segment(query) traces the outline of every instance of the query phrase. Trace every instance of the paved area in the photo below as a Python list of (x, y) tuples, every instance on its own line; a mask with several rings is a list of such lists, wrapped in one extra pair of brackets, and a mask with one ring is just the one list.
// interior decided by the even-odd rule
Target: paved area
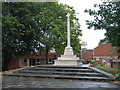
[(25, 77), (13, 77), (6, 76), (2, 78), (4, 79), (3, 80), (2, 87), (5, 88), (100, 88), (98, 89), (97, 90), (101, 89), (99, 90), (104, 90), (106, 88), (112, 88), (109, 90), (113, 89), (111, 90), (119, 90), (120, 86), (120, 84), (118, 84), (107, 82), (92, 81), (88, 81), (72, 80), (56, 79), (51, 79), (41, 78)]
[(89, 67), (91, 65), (89, 64), (83, 64), (82, 67)]

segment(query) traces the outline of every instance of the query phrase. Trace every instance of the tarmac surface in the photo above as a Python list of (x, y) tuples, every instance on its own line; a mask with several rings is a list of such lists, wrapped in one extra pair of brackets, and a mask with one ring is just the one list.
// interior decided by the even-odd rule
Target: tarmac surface
[(93, 88), (97, 90), (120, 90), (120, 84), (116, 84), (111, 82), (95, 81), (87, 81), (79, 80), (59, 79), (42, 78), (24, 77), (14, 77), (4, 76), (2, 79), (2, 88), (6, 89), (9, 88), (8, 90), (11, 88), (87, 88), (89, 90), (93, 90), (89, 88)]

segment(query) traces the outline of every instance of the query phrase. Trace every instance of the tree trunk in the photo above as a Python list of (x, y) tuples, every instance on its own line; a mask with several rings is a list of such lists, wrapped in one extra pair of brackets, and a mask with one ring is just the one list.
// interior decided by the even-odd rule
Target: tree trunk
[(6, 54), (2, 62), (2, 71), (8, 71), (8, 67), (11, 59), (11, 54)]
[(48, 64), (48, 53), (49, 51), (46, 47), (46, 64)]

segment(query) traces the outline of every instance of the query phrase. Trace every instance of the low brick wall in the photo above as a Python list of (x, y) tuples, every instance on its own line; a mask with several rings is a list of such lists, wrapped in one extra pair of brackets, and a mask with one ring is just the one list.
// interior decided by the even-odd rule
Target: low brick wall
[(14, 69), (19, 68), (19, 60), (11, 60), (9, 66), (8, 65), (8, 70), (10, 70)]
[(111, 67), (114, 68), (118, 69), (119, 71), (120, 67), (120, 60), (113, 60), (111, 63)]

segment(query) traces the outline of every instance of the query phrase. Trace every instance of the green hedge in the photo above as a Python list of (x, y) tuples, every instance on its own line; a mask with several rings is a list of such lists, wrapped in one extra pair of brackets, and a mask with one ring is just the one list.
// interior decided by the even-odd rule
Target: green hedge
[(104, 66), (105, 65), (95, 65), (97, 66), (93, 66), (95, 67), (102, 70), (107, 72), (113, 74), (119, 73), (118, 69), (113, 68)]

